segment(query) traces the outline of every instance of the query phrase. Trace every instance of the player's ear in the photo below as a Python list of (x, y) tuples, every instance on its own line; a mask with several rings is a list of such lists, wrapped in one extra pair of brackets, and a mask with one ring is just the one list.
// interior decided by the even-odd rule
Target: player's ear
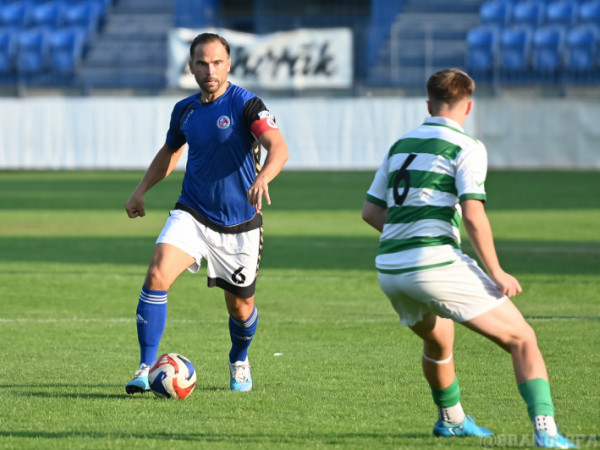
[(473, 102), (474, 101), (470, 100), (467, 105), (465, 113), (465, 115), (469, 115), (471, 113), (473, 106)]
[(427, 100), (427, 109), (430, 115), (433, 115), (433, 109), (431, 100)]

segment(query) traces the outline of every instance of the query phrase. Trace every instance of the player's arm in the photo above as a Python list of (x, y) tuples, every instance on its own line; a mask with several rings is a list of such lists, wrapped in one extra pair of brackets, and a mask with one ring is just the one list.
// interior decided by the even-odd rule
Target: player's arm
[(362, 212), (362, 219), (374, 228), (380, 232), (382, 232), (387, 216), (387, 209), (366, 200), (364, 201)]
[(513, 296), (520, 293), (522, 289), (517, 279), (503, 270), (500, 265), (495, 248), (491, 227), (482, 201), (473, 199), (469, 199), (461, 202), (461, 206), (463, 214), (463, 222), (471, 243), (490, 277), (500, 289), (502, 293), (508, 296)]
[(129, 217), (133, 218), (145, 216), (145, 205), (144, 196), (146, 192), (163, 179), (167, 177), (173, 170), (177, 164), (183, 151), (184, 145), (177, 150), (170, 148), (166, 143), (158, 152), (147, 170), (144, 176), (125, 204), (125, 208)]
[(259, 136), (258, 140), (260, 144), (267, 152), (263, 167), (257, 177), (247, 194), (249, 203), (259, 212), (262, 207), (262, 196), (270, 206), (271, 202), (268, 189), (268, 184), (280, 173), (289, 156), (287, 145), (282, 135), (278, 129), (274, 128), (263, 132)]

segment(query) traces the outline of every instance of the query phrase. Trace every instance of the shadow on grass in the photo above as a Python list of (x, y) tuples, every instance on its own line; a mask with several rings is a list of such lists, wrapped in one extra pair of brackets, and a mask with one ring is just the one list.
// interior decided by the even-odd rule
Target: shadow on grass
[[(154, 238), (74, 237), (39, 237), (0, 237), (0, 262), (15, 263), (21, 262), (36, 264), (46, 263), (83, 264), (148, 264), (154, 244)], [(294, 237), (271, 237), (266, 237), (262, 260), (262, 269), (353, 270), (374, 270), (374, 259), (377, 253), (378, 240), (367, 237), (332, 237), (328, 236)], [(600, 271), (600, 242), (553, 242), (501, 241), (495, 242), (501, 261), (507, 270), (516, 274), (582, 274), (597, 275)], [(467, 253), (474, 255), (467, 242), (463, 247)]]
[(431, 441), (434, 439), (430, 433), (393, 432), (389, 433), (360, 433), (320, 433), (316, 430), (311, 430), (310, 433), (277, 432), (263, 433), (259, 432), (250, 434), (246, 433), (237, 433), (230, 430), (226, 432), (198, 432), (182, 433), (154, 432), (145, 429), (144, 431), (119, 432), (111, 433), (76, 431), (62, 431), (58, 432), (44, 431), (0, 431), (0, 438), (47, 439), (71, 439), (126, 440), (161, 441), (208, 442), (233, 445), (268, 444), (310, 445), (321, 442), (324, 446), (335, 445), (354, 445), (358, 442), (368, 444), (370, 440), (372, 445), (381, 445), (382, 439), (387, 442), (391, 439), (398, 440), (420, 440), (404, 442), (414, 448), (420, 447), (431, 448)]
[[(21, 171), (4, 173), (0, 171), (0, 209), (23, 209), (122, 210), (124, 203), (143, 175), (141, 171), (117, 171), (113, 172), (93, 171), (63, 171), (49, 172)], [(600, 174), (596, 171), (499, 171), (490, 170), (486, 182), (488, 197), (487, 207), (491, 210), (596, 209), (600, 207), (600, 202), (596, 194), (600, 185)], [(363, 171), (285, 171), (270, 184), (270, 195), (277, 210), (356, 210), (358, 214), (374, 176), (375, 170)], [(148, 192), (146, 202), (154, 209), (167, 211), (173, 207), (180, 193), (183, 171), (176, 171)]]

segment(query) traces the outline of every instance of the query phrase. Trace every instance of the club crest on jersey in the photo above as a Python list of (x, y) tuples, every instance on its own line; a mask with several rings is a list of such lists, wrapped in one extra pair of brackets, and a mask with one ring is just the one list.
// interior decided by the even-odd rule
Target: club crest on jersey
[(231, 121), (229, 117), (225, 115), (222, 116), (217, 119), (217, 127), (220, 129), (226, 129), (231, 125)]

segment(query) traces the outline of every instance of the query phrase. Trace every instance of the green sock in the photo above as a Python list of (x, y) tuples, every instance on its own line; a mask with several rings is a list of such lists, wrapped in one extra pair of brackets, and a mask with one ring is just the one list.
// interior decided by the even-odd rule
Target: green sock
[(440, 407), (445, 408), (451, 407), (459, 403), (460, 399), (460, 388), (456, 376), (452, 384), (446, 388), (442, 389), (437, 389), (431, 388), (433, 399), (435, 404)]
[(536, 378), (525, 382), (518, 385), (519, 392), (527, 404), (528, 413), (531, 419), (539, 415), (554, 416), (554, 407), (552, 401), (549, 383), (545, 380), (541, 378)]

